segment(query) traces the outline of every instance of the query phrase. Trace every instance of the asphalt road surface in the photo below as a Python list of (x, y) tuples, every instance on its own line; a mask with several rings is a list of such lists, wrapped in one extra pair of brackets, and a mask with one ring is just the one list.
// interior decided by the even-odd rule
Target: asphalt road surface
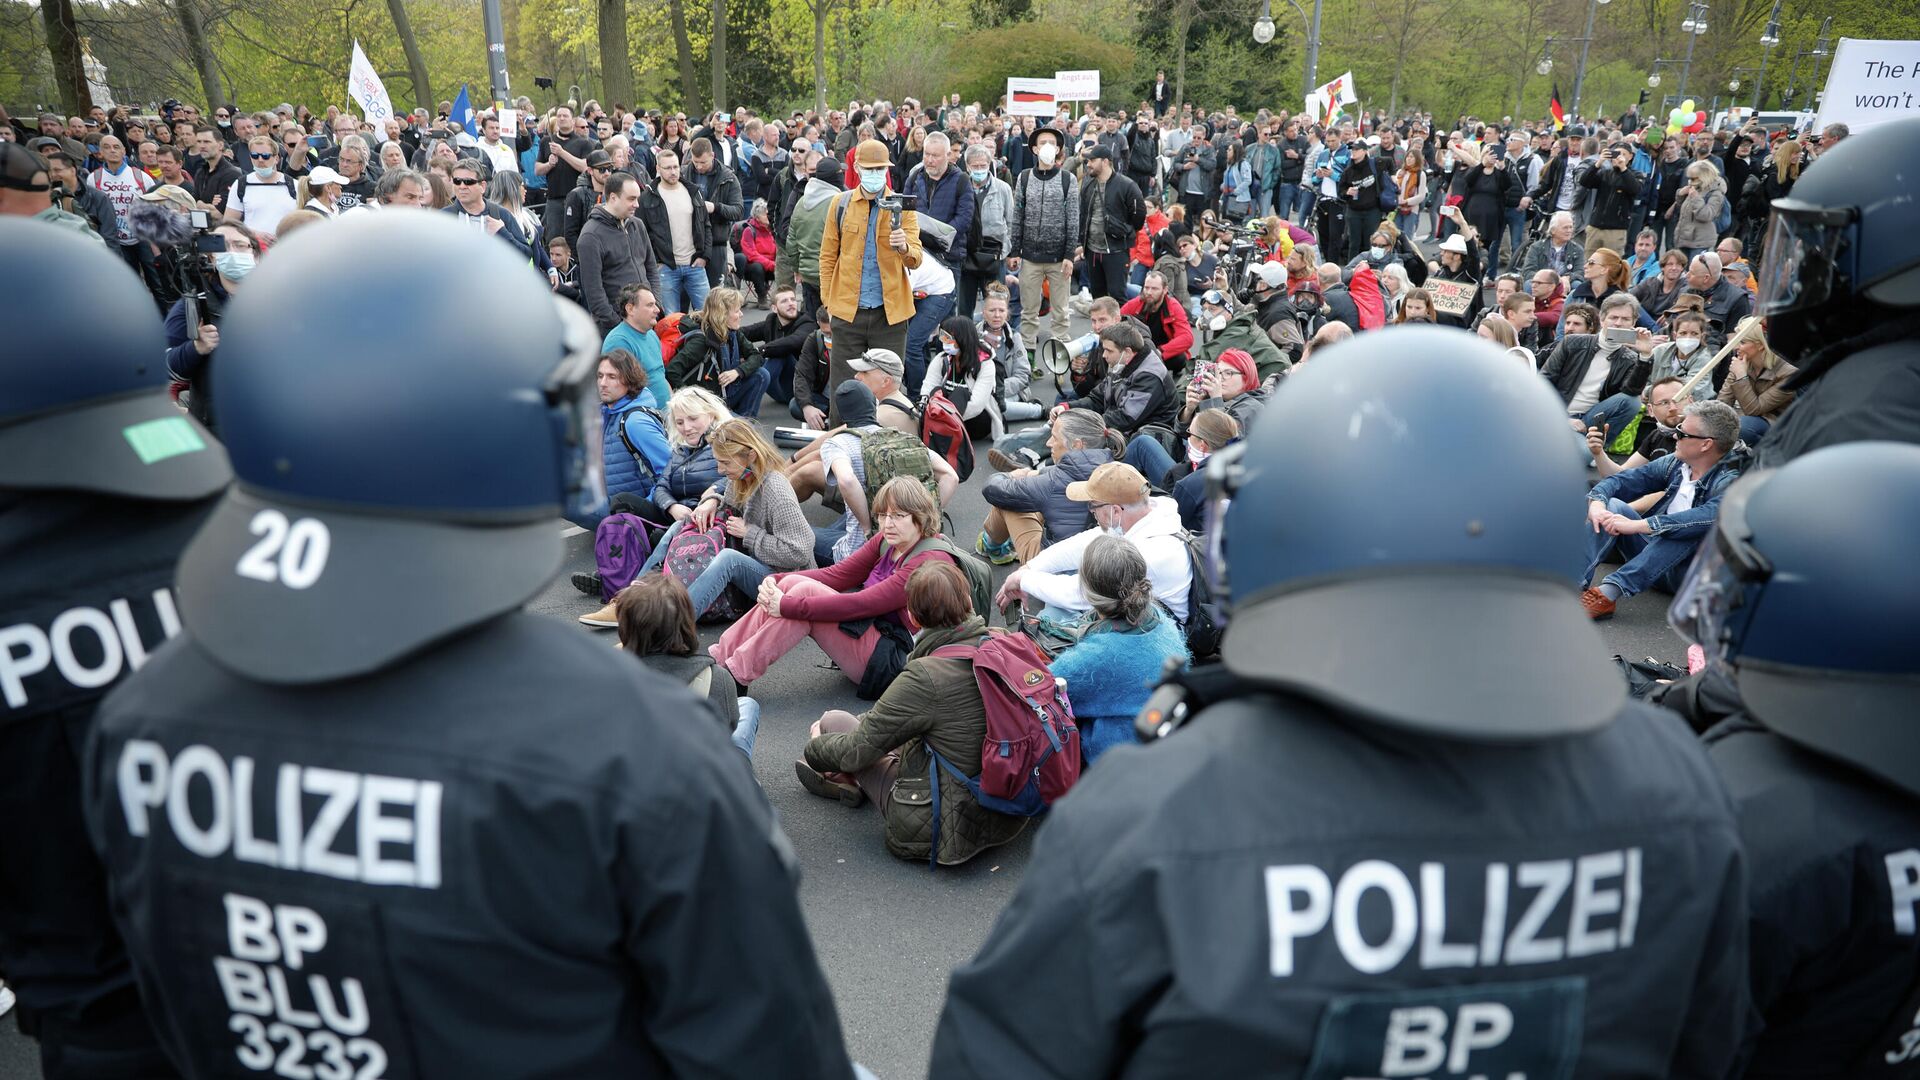
[[(799, 893), (820, 959), (833, 990), (847, 1045), (856, 1059), (885, 1079), (923, 1077), (949, 971), (974, 954), (1014, 890), (1029, 857), (1033, 829), (1006, 846), (987, 852), (967, 865), (930, 871), (925, 864), (899, 861), (884, 850), (877, 813), (870, 804), (853, 809), (811, 796), (798, 786), (793, 769), (812, 721), (829, 708), (861, 709), (850, 683), (808, 640), (751, 687), (764, 709), (755, 755), (755, 771), (799, 854), (804, 871)], [(1650, 656), (1684, 665), (1684, 645), (1665, 624), (1666, 596), (1651, 594), (1625, 602), (1615, 618), (1599, 625), (1609, 651), (1634, 659)], [(568, 575), (593, 568), (591, 535), (576, 532), (565, 539), (568, 556), (562, 575), (529, 606), (535, 612), (570, 621), (600, 605), (571, 588)], [(987, 507), (981, 494), (989, 468), (983, 442), (975, 445), (979, 467), (948, 506), (960, 543), (970, 548)], [(0, 1080), (38, 1078), (35, 1047), (17, 1033), (11, 1016), (0, 1020)], [(785, 412), (769, 402), (762, 415), (763, 428), (790, 423)], [(1568, 492), (1568, 514), (1583, 513), (1578, 490)], [(807, 510), (817, 525), (830, 517), (815, 504)], [(612, 632), (581, 629), (599, 635), (612, 647)], [(704, 641), (716, 640), (719, 628), (705, 628)], [(1084, 330), (1084, 320), (1075, 319), (1074, 333)]]

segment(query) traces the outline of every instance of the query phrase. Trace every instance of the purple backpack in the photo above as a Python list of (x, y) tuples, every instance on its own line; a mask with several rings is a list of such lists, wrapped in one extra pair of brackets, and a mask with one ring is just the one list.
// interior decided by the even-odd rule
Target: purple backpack
[(603, 601), (609, 602), (639, 575), (651, 552), (651, 538), (648, 523), (636, 515), (628, 513), (615, 513), (604, 519), (596, 528), (594, 545), (596, 569), (600, 577)]
[[(724, 511), (715, 517), (713, 526), (703, 532), (696, 532), (684, 526), (668, 545), (661, 570), (689, 588), (728, 544), (724, 525), (728, 515)], [(706, 610), (695, 613), (697, 619), (732, 622), (751, 608), (753, 602), (736, 587), (730, 585)]]

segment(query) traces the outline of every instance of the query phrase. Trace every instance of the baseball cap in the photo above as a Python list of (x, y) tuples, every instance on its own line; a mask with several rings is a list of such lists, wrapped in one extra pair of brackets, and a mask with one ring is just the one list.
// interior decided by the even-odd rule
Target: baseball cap
[(162, 184), (148, 192), (140, 194), (137, 199), (150, 202), (166, 202), (181, 210), (192, 211), (195, 201), (191, 193), (179, 186), (170, 184)]
[(1254, 267), (1254, 272), (1263, 284), (1270, 289), (1280, 289), (1286, 284), (1287, 274), (1284, 264), (1277, 262), (1269, 261), (1258, 264)]
[(1134, 466), (1121, 462), (1109, 462), (1096, 468), (1086, 481), (1070, 483), (1066, 488), (1067, 497), (1073, 501), (1131, 505), (1144, 499), (1150, 492), (1145, 478)]
[(594, 169), (611, 166), (611, 156), (607, 151), (597, 149), (590, 152), (585, 159), (588, 169)]
[(1096, 144), (1087, 150), (1082, 157), (1086, 160), (1103, 159), (1111, 162), (1115, 160), (1112, 150), (1106, 146)]
[(314, 168), (309, 172), (307, 178), (310, 190), (328, 184), (344, 184), (352, 183), (347, 178), (330, 167), (322, 165)]
[(45, 159), (33, 151), (12, 142), (0, 143), (0, 188), (36, 192), (50, 191), (51, 184), (47, 176), (47, 165)]
[(848, 362), (850, 368), (855, 371), (866, 371), (877, 370), (889, 375), (897, 380), (904, 378), (904, 364), (902, 358), (892, 350), (881, 348), (867, 349), (861, 356), (852, 358)]

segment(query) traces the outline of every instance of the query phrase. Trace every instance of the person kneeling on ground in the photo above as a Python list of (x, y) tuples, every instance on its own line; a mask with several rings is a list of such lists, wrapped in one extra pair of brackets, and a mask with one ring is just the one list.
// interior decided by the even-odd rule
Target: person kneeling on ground
[(743, 685), (752, 683), (803, 639), (811, 636), (867, 699), (876, 698), (897, 675), (913, 642), (905, 589), (912, 571), (929, 562), (955, 563), (954, 545), (939, 534), (939, 509), (921, 481), (901, 475), (880, 488), (872, 504), (876, 534), (846, 559), (825, 568), (768, 576), (759, 587), (756, 608), (730, 627), (708, 651)]
[(1162, 678), (1167, 660), (1176, 658), (1183, 669), (1191, 659), (1179, 626), (1155, 603), (1144, 557), (1136, 546), (1118, 537), (1103, 534), (1088, 544), (1080, 565), (1079, 588), (1090, 609), (1077, 641), (1060, 651), (1049, 664), (1055, 676), (1066, 680), (1081, 735), (1083, 768), (1111, 747), (1135, 742), (1134, 719)]
[(1101, 415), (1089, 409), (1071, 409), (1054, 418), (1046, 445), (1053, 464), (990, 475), (983, 493), (989, 507), (975, 550), (995, 565), (1031, 561), (1046, 545), (1059, 542), (1086, 530), (1091, 522), (1087, 504), (1067, 497), (1068, 485), (1089, 479), (1095, 469), (1116, 459), (1122, 448), (1118, 436), (1106, 427)]
[(736, 746), (751, 759), (761, 712), (759, 703), (751, 697), (739, 696), (734, 681), (718, 670), (712, 658), (700, 651), (694, 611), (686, 589), (675, 579), (655, 573), (638, 579), (620, 593), (615, 602), (620, 647), (640, 659), (649, 668), (688, 685), (696, 694), (704, 694)]
[(1049, 609), (1054, 617), (1090, 610), (1077, 581), (1082, 557), (1093, 540), (1108, 531), (1119, 534), (1140, 549), (1146, 561), (1155, 596), (1182, 621), (1186, 620), (1192, 572), (1177, 509), (1170, 498), (1151, 496), (1149, 485), (1137, 469), (1119, 461), (1097, 467), (1088, 480), (1067, 485), (1067, 498), (1088, 504), (1094, 523), (1091, 528), (1042, 550), (1033, 560), (1004, 579), (995, 602), (1003, 608), (1021, 599), (1031, 599)]
[[(1698, 546), (1713, 525), (1722, 494), (1742, 470), (1747, 455), (1730, 455), (1739, 441), (1739, 417), (1732, 408), (1716, 400), (1689, 404), (1675, 431), (1673, 454), (1604, 478), (1589, 491), (1587, 516), (1592, 530), (1583, 585), (1590, 582), (1597, 567), (1616, 551), (1625, 561), (1596, 587), (1586, 587), (1580, 600), (1591, 619), (1611, 618), (1619, 601), (1655, 586), (1671, 592), (1679, 585)], [(1629, 503), (1649, 493), (1661, 493), (1646, 516), (1637, 513)]]
[(973, 611), (966, 575), (950, 562), (934, 562), (915, 569), (906, 582), (908, 613), (923, 628), (902, 671), (873, 707), (858, 717), (839, 709), (826, 712), (812, 727), (803, 758), (795, 763), (796, 774), (807, 791), (854, 806), (870, 798), (882, 812), (887, 850), (901, 859), (926, 860), (930, 853), (935, 805), (940, 813), (938, 864), (957, 865), (1016, 837), (1029, 819), (985, 810), (961, 782), (939, 769), (939, 799), (931, 799), (930, 776), (935, 775), (928, 746), (969, 777), (978, 777), (987, 725), (985, 706), (969, 659), (930, 655), (943, 646), (976, 642), (987, 636), (986, 620)]

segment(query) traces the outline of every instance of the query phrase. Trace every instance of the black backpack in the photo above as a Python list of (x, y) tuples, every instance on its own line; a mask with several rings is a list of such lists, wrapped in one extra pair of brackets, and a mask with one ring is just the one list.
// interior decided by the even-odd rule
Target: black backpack
[(1192, 660), (1198, 663), (1217, 657), (1227, 621), (1225, 610), (1213, 592), (1206, 571), (1206, 559), (1198, 537), (1184, 530), (1178, 534), (1186, 550), (1191, 581), (1188, 602), (1188, 616), (1184, 621), (1176, 620), (1181, 625)]
[[(254, 183), (251, 175), (243, 175), (239, 182), (238, 196), (235, 202), (235, 209), (244, 209), (246, 194), (250, 188), (257, 187), (275, 186), (275, 182)], [(290, 196), (298, 204), (298, 197), (295, 179), (283, 171), (281, 181)]]

